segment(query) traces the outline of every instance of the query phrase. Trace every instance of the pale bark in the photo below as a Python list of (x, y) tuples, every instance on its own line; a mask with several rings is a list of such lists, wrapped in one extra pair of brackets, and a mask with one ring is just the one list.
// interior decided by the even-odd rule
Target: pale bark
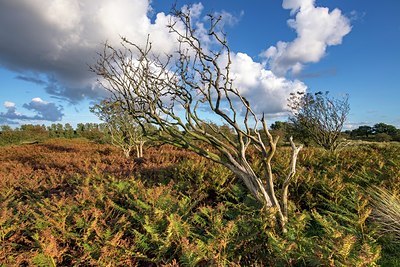
[(143, 140), (139, 140), (135, 142), (136, 152), (137, 159), (138, 158), (142, 158), (143, 156), (143, 147), (145, 143), (145, 141)]
[(132, 150), (128, 149), (123, 149), (124, 156), (128, 159), (130, 158), (130, 151)]
[[(199, 155), (225, 166), (244, 182), (250, 193), (263, 204), (276, 210), (284, 232), (287, 213), (282, 213), (282, 207), (287, 207), (287, 202), (283, 206), (276, 195), (274, 185), (275, 181), (271, 161), (275, 154), (278, 138), (274, 138), (268, 130), (264, 114), (260, 117), (252, 108), (249, 102), (235, 85), (230, 73), (231, 62), (230, 49), (223, 33), (216, 31), (220, 18), (210, 17), (211, 25), (209, 36), (215, 43), (216, 49), (211, 51), (203, 46), (195, 34), (191, 20), (190, 14), (179, 12), (175, 16), (186, 29), (183, 33), (177, 29), (175, 20), (169, 26), (170, 32), (176, 36), (181, 45), (176, 54), (164, 57), (152, 54), (152, 46), (150, 40), (143, 48), (123, 38), (123, 49), (117, 49), (107, 44), (96, 65), (91, 69), (103, 78), (103, 86), (111, 92), (113, 100), (118, 102), (142, 128), (143, 132), (149, 140), (159, 141), (192, 151)], [(257, 150), (266, 169), (266, 177), (255, 172), (249, 162), (249, 146)], [(212, 112), (232, 130), (232, 136), (209, 123), (207, 116), (201, 117), (204, 110)], [(155, 134), (144, 127), (144, 122), (158, 127)], [(137, 157), (142, 156), (141, 144), (136, 143)], [(294, 145), (292, 147), (296, 152), (291, 164), (295, 166), (298, 150)], [(227, 63), (221, 66), (221, 58)], [(205, 147), (212, 147), (211, 151)], [(294, 173), (287, 176), (292, 177)]]
[(283, 183), (282, 188), (282, 203), (283, 215), (285, 219), (285, 223), (287, 221), (288, 217), (288, 190), (290, 183), (295, 175), (296, 171), (297, 158), (299, 153), (302, 148), (302, 144), (298, 147), (297, 148), (295, 144), (292, 137), (290, 137), (290, 142), (292, 150), (290, 165), (290, 171), (287, 176)]

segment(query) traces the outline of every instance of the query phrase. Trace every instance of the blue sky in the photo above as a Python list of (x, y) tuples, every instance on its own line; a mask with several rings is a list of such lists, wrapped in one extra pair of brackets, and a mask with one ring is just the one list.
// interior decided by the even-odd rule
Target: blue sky
[[(400, 74), (400, 17), (397, 13), (400, 8), (400, 0), (369, 1), (357, 0), (302, 0), (224, 1), (220, 0), (195, 2), (178, 0), (177, 8), (195, 3), (195, 8), (200, 12), (199, 21), (208, 13), (218, 12), (225, 15), (229, 43), (237, 59), (238, 83), (256, 106), (269, 102), (270, 120), (284, 119), (285, 100), (288, 93), (296, 89), (311, 91), (330, 91), (333, 96), (339, 97), (344, 94), (349, 94), (351, 110), (347, 127), (384, 122), (400, 127), (400, 86), (397, 80)], [(22, 1), (0, 0), (0, 124), (18, 124), (30, 123), (41, 124), (62, 123), (97, 122), (97, 118), (89, 112), (89, 105), (104, 95), (95, 82), (95, 78), (88, 70), (88, 66), (95, 58), (102, 41), (118, 42), (119, 34), (141, 41), (149, 32), (162, 49), (168, 41), (163, 34), (168, 12), (175, 1), (153, 0), (150, 4), (145, 0), (82, 0), (28, 0)], [(279, 49), (278, 42), (286, 44), (286, 48)], [(288, 20), (292, 20), (291, 28)]]

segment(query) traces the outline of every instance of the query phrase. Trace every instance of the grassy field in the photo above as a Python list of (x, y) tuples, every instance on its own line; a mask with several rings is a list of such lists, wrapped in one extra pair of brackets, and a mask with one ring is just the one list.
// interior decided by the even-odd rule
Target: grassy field
[[(370, 196), (366, 190), (371, 186), (380, 186), (395, 194), (400, 193), (400, 146), (393, 144), (364, 144), (348, 147), (334, 154), (314, 148), (305, 148), (299, 156), (298, 173), (290, 188), (290, 218), (287, 235), (280, 233), (274, 219), (274, 211), (262, 207), (249, 195), (245, 187), (226, 169), (193, 154), (167, 146), (149, 148), (145, 150), (146, 163), (141, 164), (126, 158), (114, 147), (98, 144), (82, 139), (55, 139), (36, 144), (5, 146), (0, 148), (0, 266), (376, 266), (400, 266), (400, 246), (391, 234), (381, 234), (380, 225), (371, 220)], [(289, 160), (285, 147), (278, 150), (274, 165), (278, 185)], [(260, 164), (255, 156), (251, 163), (258, 169)]]

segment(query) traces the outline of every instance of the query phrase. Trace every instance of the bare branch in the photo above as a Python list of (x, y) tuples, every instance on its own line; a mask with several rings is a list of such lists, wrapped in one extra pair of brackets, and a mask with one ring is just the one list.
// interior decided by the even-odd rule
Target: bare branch
[[(189, 13), (175, 10), (168, 26), (171, 35), (175, 36), (178, 43), (177, 51), (170, 55), (158, 55), (153, 53), (150, 37), (143, 48), (123, 38), (121, 50), (106, 44), (96, 65), (90, 69), (100, 76), (104, 87), (110, 91), (113, 100), (139, 125), (150, 140), (156, 140), (189, 150), (225, 166), (241, 179), (254, 197), (267, 206), (276, 208), (283, 228), (286, 220), (275, 192), (271, 161), (276, 151), (278, 139), (273, 137), (269, 131), (264, 116), (260, 119), (254, 111), (249, 102), (240, 92), (231, 76), (231, 53), (226, 36), (219, 26), (221, 18), (210, 15), (210, 27), (207, 36), (213, 41), (207, 45), (203, 44)], [(250, 146), (258, 150), (267, 170), (267, 176), (263, 177), (256, 173), (248, 160)], [(210, 122), (209, 116), (223, 122), (223, 127)], [(155, 127), (150, 133), (146, 128), (147, 123)]]

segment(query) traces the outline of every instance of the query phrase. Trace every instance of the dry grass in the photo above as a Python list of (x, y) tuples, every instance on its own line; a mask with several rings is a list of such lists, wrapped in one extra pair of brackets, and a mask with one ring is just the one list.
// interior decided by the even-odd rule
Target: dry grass
[(368, 191), (371, 195), (372, 199), (372, 204), (373, 208), (372, 217), (378, 224), (380, 226), (380, 230), (384, 233), (388, 233), (392, 235), (400, 242), (400, 199), (398, 195), (391, 192), (384, 188), (377, 187), (373, 187)]

